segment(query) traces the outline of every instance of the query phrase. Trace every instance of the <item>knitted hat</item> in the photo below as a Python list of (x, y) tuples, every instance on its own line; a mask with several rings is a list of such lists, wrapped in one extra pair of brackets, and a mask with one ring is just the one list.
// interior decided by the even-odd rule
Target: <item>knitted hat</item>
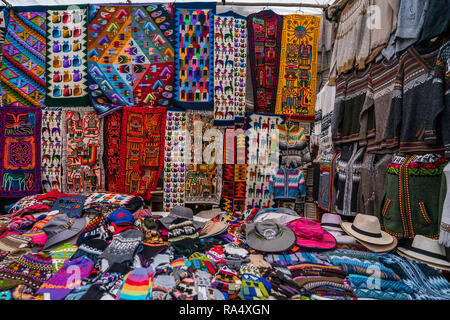
[(49, 280), (44, 283), (36, 293), (38, 295), (42, 295), (49, 294), (49, 300), (62, 300), (69, 293), (73, 290), (81, 286), (81, 280), (88, 277), (94, 265), (93, 261), (86, 257), (79, 257), (79, 258), (69, 261), (62, 266)]
[(47, 222), (43, 228), (48, 237), (44, 247), (43, 248), (44, 250), (56, 244), (71, 238), (76, 235), (82, 231), (86, 224), (86, 220), (83, 218), (76, 219), (70, 218), (65, 214), (58, 214), (52, 218), (49, 222)]
[(119, 294), (117, 298), (119, 300), (147, 300), (149, 295), (150, 277), (151, 269), (143, 268), (136, 268), (127, 274), (124, 280)]
[(195, 288), (195, 280), (192, 278), (184, 278), (176, 287), (182, 294), (184, 298), (184, 300), (192, 300), (197, 296), (197, 292)]
[(124, 209), (117, 209), (108, 215), (108, 220), (112, 223), (119, 224), (124, 223), (133, 224), (134, 222), (134, 218), (133, 214), (129, 211)]
[(238, 274), (226, 266), (221, 267), (216, 275), (211, 282), (211, 287), (217, 289), (230, 295), (229, 299), (230, 298), (235, 298), (239, 292), (241, 285), (241, 281), (239, 278)]
[(0, 269), (0, 291), (10, 289), (20, 284), (24, 284), (36, 291), (45, 281), (47, 281), (52, 275), (52, 263), (51, 256), (41, 252), (36, 254), (28, 254), (20, 257), (7, 266)]
[(85, 256), (92, 260), (94, 262), (94, 266), (96, 264), (99, 257), (102, 252), (108, 247), (108, 243), (104, 240), (100, 239), (91, 239), (86, 241), (78, 247), (78, 250), (71, 256), (70, 260), (73, 260), (79, 257)]
[(39, 231), (35, 231), (23, 233), (22, 236), (29, 237), (31, 240), (32, 245), (41, 248), (44, 246), (47, 240), (47, 235), (44, 231), (40, 230)]
[(169, 294), (176, 286), (176, 284), (174, 276), (165, 274), (161, 274), (161, 275), (154, 276), (153, 280), (152, 289), (152, 300), (165, 300), (169, 298)]
[(36, 222), (30, 230), (30, 232), (41, 230), (53, 217), (59, 214), (59, 211), (51, 211), (47, 213), (45, 217)]
[(168, 228), (168, 241), (174, 243), (172, 242), (177, 242), (181, 240), (190, 239), (192, 240), (192, 244), (194, 239), (198, 239), (198, 234), (193, 224), (192, 220), (181, 218), (175, 218), (172, 222)]
[(191, 208), (179, 206), (175, 206), (171, 209), (170, 214), (158, 220), (168, 229), (170, 229), (170, 226), (176, 222), (178, 218), (186, 219), (191, 221), (193, 225), (196, 230), (201, 228), (204, 227), (205, 223), (195, 220), (194, 219), (193, 212)]
[(215, 245), (208, 251), (205, 254), (210, 260), (217, 264), (220, 263), (226, 263), (225, 256), (225, 252), (224, 254), (222, 246)]
[(77, 218), (81, 217), (86, 197), (81, 195), (79, 196), (75, 196), (60, 198), (56, 200), (51, 209), (52, 211), (55, 210), (59, 211), (61, 213), (65, 213), (68, 217), (73, 218)]
[(151, 217), (152, 217), (152, 213), (151, 210), (147, 209), (143, 209), (136, 211), (133, 215), (135, 220), (142, 218)]
[(79, 247), (70, 243), (65, 243), (63, 244), (57, 248), (49, 252), (52, 258), (53, 272), (54, 273), (55, 273), (64, 265), (65, 261), (71, 258), (73, 254), (77, 251), (78, 248)]
[(214, 262), (208, 259), (208, 257), (201, 253), (197, 252), (194, 252), (189, 258), (189, 260), (192, 264), (192, 268), (193, 270), (197, 270), (199, 269), (204, 271), (208, 271), (210, 273), (214, 275), (216, 273), (217, 269), (217, 268)]
[(105, 260), (109, 266), (116, 262), (119, 263), (129, 261), (133, 261), (136, 251), (141, 242), (143, 235), (139, 230), (135, 229), (131, 229), (125, 231), (118, 234), (108, 246), (100, 255), (99, 258)]
[(89, 239), (96, 238), (102, 238), (103, 234), (105, 239), (108, 231), (109, 222), (107, 218), (105, 218), (102, 214), (98, 214), (91, 219), (86, 225), (79, 235), (77, 239), (76, 244), (79, 246), (85, 241)]
[(6, 251), (11, 253), (13, 254), (21, 252), (23, 252), (23, 249), (31, 247), (32, 243), (32, 239), (29, 237), (24, 236), (19, 234), (12, 234), (0, 239), (0, 250)]

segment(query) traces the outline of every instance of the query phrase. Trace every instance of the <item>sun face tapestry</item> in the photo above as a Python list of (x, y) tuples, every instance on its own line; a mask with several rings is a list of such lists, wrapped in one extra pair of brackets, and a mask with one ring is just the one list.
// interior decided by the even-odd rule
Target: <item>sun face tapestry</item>
[(104, 117), (104, 131), (105, 149), (104, 154), (105, 176), (105, 187), (107, 191), (114, 192), (120, 192), (120, 153), (121, 149), (120, 147), (122, 120), (122, 111), (119, 110)]
[(61, 168), (62, 148), (62, 134), (61, 130), (62, 114), (61, 108), (42, 108), (42, 115), (41, 146), (41, 177), (42, 191), (45, 193), (49, 192), (55, 189), (61, 192), (61, 178), (62, 172)]
[(73, 107), (89, 105), (87, 70), (87, 5), (74, 5), (70, 6), (51, 6), (47, 8), (47, 23), (46, 28), (47, 54), (46, 58), (47, 74), (47, 93), (45, 102), (46, 106), (67, 107)]
[(253, 93), (255, 101), (255, 112), (274, 113), (277, 94), (278, 76), (280, 60), (280, 52), (282, 33), (283, 17), (270, 10), (266, 10), (251, 14), (247, 17), (249, 44), (249, 51), (252, 76)]
[(3, 49), (3, 56), (0, 71), (0, 78), (2, 90), (2, 97), (3, 105), (21, 107), (41, 107), (45, 106), (46, 81), (45, 77), (46, 69), (45, 63), (46, 51), (46, 13), (44, 8), (31, 12), (24, 9), (15, 9), (10, 9)]
[(240, 123), (244, 123), (245, 109), (246, 62), (247, 56), (247, 22), (245, 18), (230, 11), (226, 13), (220, 14), (214, 16), (214, 108), (215, 126), (232, 126), (235, 122)]
[(283, 34), (282, 38), (279, 80), (275, 113), (285, 115), (295, 120), (313, 122), (315, 114), (316, 84), (317, 80), (317, 56), (320, 25), (321, 21), (319, 17), (307, 15), (292, 14), (283, 17)]
[(151, 192), (155, 189), (162, 169), (164, 164), (164, 146), (165, 132), (166, 112), (166, 108), (147, 108), (125, 107), (123, 110), (121, 143), (121, 159), (120, 166), (121, 188), (122, 192), (140, 196), (145, 199), (151, 199)]
[(222, 185), (222, 162), (217, 159), (223, 159), (223, 145), (222, 132), (216, 128), (212, 130), (213, 126), (214, 116), (212, 111), (199, 111), (187, 110), (187, 131), (190, 136), (189, 138), (191, 142), (190, 154), (187, 154), (186, 179), (186, 186), (185, 190), (186, 196), (185, 203), (220, 204)]
[(166, 107), (171, 104), (173, 93), (174, 63), (173, 33), (174, 33), (172, 4), (157, 4), (153, 5), (133, 6), (111, 6), (89, 5), (88, 50), (88, 59), (91, 95), (91, 101), (101, 117), (125, 106), (135, 106)]
[(98, 118), (97, 114), (92, 107), (80, 107), (76, 108), (71, 108), (70, 111), (63, 110), (62, 117), (62, 123), (63, 145), (62, 153), (63, 157), (63, 166), (62, 191), (66, 193), (74, 193), (87, 194), (104, 189), (104, 171), (102, 159), (103, 151), (103, 119)]
[(175, 10), (176, 39), (175, 57), (175, 84), (174, 106), (186, 109), (205, 110), (213, 110), (214, 106), (213, 83), (214, 83), (213, 74), (214, 27), (213, 23), (216, 4), (214, 1), (210, 3), (175, 3)]
[(177, 205), (184, 206), (185, 198), (185, 164), (186, 142), (187, 133), (186, 128), (186, 112), (182, 111), (176, 111), (168, 110), (167, 114), (165, 136), (164, 178), (163, 196), (164, 206), (164, 211), (169, 212), (172, 207)]
[(2, 159), (0, 167), (0, 197), (21, 197), (38, 193), (41, 187), (40, 160), (41, 112), (40, 108), (30, 107), (25, 108), (21, 107), (10, 107), (6, 108), (0, 108), (0, 159)]

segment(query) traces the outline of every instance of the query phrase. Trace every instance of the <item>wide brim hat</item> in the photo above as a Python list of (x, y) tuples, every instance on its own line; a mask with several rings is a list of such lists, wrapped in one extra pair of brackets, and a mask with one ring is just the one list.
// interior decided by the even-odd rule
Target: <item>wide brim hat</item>
[(384, 253), (389, 252), (395, 249), (396, 248), (398, 243), (397, 238), (393, 237), (393, 241), (391, 244), (387, 245), (379, 245), (373, 244), (356, 239), (357, 242), (361, 244), (368, 249), (376, 253)]
[(210, 237), (220, 234), (226, 231), (228, 227), (228, 225), (226, 222), (222, 221), (215, 222), (210, 220), (206, 222), (199, 235), (199, 238), (203, 238)]
[(43, 228), (44, 231), (47, 235), (47, 240), (43, 248), (44, 250), (56, 244), (69, 239), (77, 235), (83, 230), (86, 225), (86, 218), (81, 218), (73, 219), (75, 218), (70, 218), (65, 214), (59, 214), (52, 218)]
[(266, 252), (281, 252), (290, 249), (296, 242), (296, 235), (291, 229), (283, 225), (278, 224), (272, 221), (263, 221), (255, 223), (248, 224), (246, 228), (246, 241), (249, 247), (256, 250)]
[(363, 214), (357, 214), (353, 222), (341, 222), (341, 228), (348, 234), (354, 237), (359, 240), (372, 244), (382, 246), (391, 246), (394, 240), (394, 237), (387, 233), (381, 230), (381, 226), (377, 217)]
[(193, 210), (187, 207), (176, 206), (171, 209), (171, 211), (168, 215), (164, 217), (159, 219), (159, 221), (165, 228), (169, 229), (169, 227), (173, 224), (175, 220), (181, 218), (188, 219), (193, 221), (193, 224), (196, 229), (200, 229), (204, 227), (205, 223), (203, 222), (198, 221), (194, 220), (193, 215)]
[(335, 237), (330, 233), (322, 228), (318, 222), (308, 219), (304, 218), (300, 218), (290, 222), (287, 226), (292, 229), (296, 236), (296, 242), (297, 246), (311, 250), (330, 250), (335, 248), (337, 244)]
[(321, 221), (321, 225), (324, 230), (338, 231), (342, 231), (340, 224), (342, 220), (341, 220), (340, 216), (336, 214), (324, 213), (322, 216)]

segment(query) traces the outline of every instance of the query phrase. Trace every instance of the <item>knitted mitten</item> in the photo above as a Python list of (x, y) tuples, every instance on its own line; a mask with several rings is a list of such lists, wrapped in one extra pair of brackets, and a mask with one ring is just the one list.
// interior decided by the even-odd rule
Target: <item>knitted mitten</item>
[(210, 300), (209, 297), (209, 290), (211, 287), (211, 274), (208, 272), (200, 270), (196, 270), (194, 274), (194, 282), (195, 290), (197, 293), (197, 299), (200, 300)]
[(222, 246), (216, 246), (218, 245), (214, 246), (208, 251), (205, 254), (208, 258), (216, 264), (225, 264), (226, 262), (225, 258), (225, 254), (223, 251), (223, 250)]
[(156, 275), (154, 276), (151, 290), (152, 290), (152, 300), (165, 300), (170, 299), (170, 293), (176, 286), (175, 280), (174, 276), (165, 274), (159, 274), (161, 275)]
[(235, 298), (239, 292), (241, 284), (241, 280), (239, 279), (238, 274), (226, 266), (221, 267), (211, 283), (211, 287), (219, 290), (228, 294), (230, 299)]
[(249, 273), (245, 273), (241, 275), (242, 283), (241, 288), (239, 293), (239, 297), (244, 300), (264, 300), (268, 298), (271, 287), (271, 284), (265, 279), (254, 274)]
[(217, 269), (214, 262), (210, 260), (209, 260), (207, 256), (201, 253), (197, 252), (194, 252), (189, 258), (189, 260), (192, 264), (191, 268), (193, 271), (198, 270), (208, 271), (209, 273), (214, 274), (216, 273)]
[(180, 258), (175, 260), (170, 263), (171, 268), (172, 266), (173, 274), (174, 278), (175, 276), (175, 281), (177, 285), (185, 278), (189, 277), (190, 273), (189, 269), (192, 265), (190, 261), (187, 259), (183, 257)]
[[(192, 278), (184, 278), (176, 287), (178, 291), (182, 293), (183, 297), (182, 299), (185, 300), (193, 300), (196, 295), (197, 297), (197, 292), (195, 288), (195, 280)], [(178, 299), (178, 300), (182, 297), (176, 299)]]

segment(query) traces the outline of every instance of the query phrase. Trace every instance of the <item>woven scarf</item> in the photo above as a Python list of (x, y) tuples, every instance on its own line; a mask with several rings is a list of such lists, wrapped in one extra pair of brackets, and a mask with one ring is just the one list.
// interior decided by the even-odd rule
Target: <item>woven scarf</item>
[(0, 166), (0, 197), (21, 197), (38, 193), (41, 187), (41, 148), (40, 144), (41, 130), (41, 118), (42, 114), (40, 108), (30, 107), (25, 108), (21, 107), (0, 108), (0, 158), (2, 162)]
[(280, 64), (280, 54), (282, 34), (283, 17), (270, 10), (266, 10), (251, 14), (247, 17), (249, 50), (253, 91), (253, 95), (255, 100), (255, 112), (274, 113), (277, 91), (279, 66)]
[(120, 164), (120, 181), (119, 188), (123, 193), (137, 195), (149, 200), (152, 192), (156, 187), (164, 162), (164, 146), (166, 114), (166, 108), (147, 108), (125, 107), (123, 110), (121, 139), (120, 143), (121, 147)]
[(44, 108), (42, 111), (41, 150), (41, 175), (42, 191), (46, 193), (56, 189), (56, 190), (61, 191), (61, 177), (62, 173), (61, 168), (62, 146), (61, 118), (62, 114), (61, 108)]
[(25, 11), (33, 9), (30, 6), (27, 10), (23, 8), (10, 10), (3, 49), (3, 57), (0, 72), (0, 78), (2, 90), (2, 99), (4, 105), (21, 107), (26, 106), (39, 107), (43, 107), (45, 103), (45, 91), (46, 85), (45, 81), (46, 33), (46, 14), (44, 8), (34, 7), (35, 11)]
[(298, 120), (313, 122), (315, 115), (315, 108), (317, 73), (317, 57), (320, 23), (321, 21), (319, 17), (307, 15), (292, 14), (283, 17), (283, 31), (282, 35), (280, 67), (276, 106), (275, 113), (279, 114), (283, 114), (293, 119)]
[(235, 122), (243, 123), (245, 114), (245, 97), (246, 75), (247, 45), (247, 22), (245, 18), (230, 11), (225, 13), (214, 16), (214, 116), (215, 118), (214, 125), (219, 126), (232, 126)]
[(105, 150), (104, 154), (105, 176), (105, 187), (107, 191), (114, 192), (120, 192), (120, 175), (119, 177), (120, 169), (120, 145), (122, 122), (122, 111), (120, 110), (106, 116), (104, 119), (104, 130)]
[(85, 106), (89, 104), (88, 94), (87, 63), (87, 5), (78, 5), (76, 6), (51, 6), (47, 7), (46, 37), (47, 51), (46, 59), (47, 91), (45, 102), (46, 106), (69, 107)]
[(125, 106), (133, 106), (140, 107), (144, 106), (159, 107), (170, 105), (173, 96), (172, 89), (174, 72), (173, 25), (173, 10), (171, 4), (154, 4), (156, 5), (133, 6), (113, 6), (89, 5), (88, 50), (88, 61), (91, 101), (100, 117), (107, 115)]
[(214, 28), (213, 24), (216, 2), (207, 2), (205, 3), (175, 3), (175, 12), (176, 36), (177, 42), (175, 48), (175, 79), (174, 106), (187, 109), (206, 110), (213, 110), (214, 105), (213, 84), (213, 44)]
[(79, 193), (86, 194), (104, 189), (104, 171), (102, 159), (103, 151), (103, 120), (99, 119), (95, 111), (90, 107), (81, 107), (77, 108), (72, 108), (68, 111), (64, 110), (62, 114), (62, 125), (63, 143), (62, 148), (63, 162), (65, 166), (63, 171), (62, 186), (63, 192), (70, 193)]

